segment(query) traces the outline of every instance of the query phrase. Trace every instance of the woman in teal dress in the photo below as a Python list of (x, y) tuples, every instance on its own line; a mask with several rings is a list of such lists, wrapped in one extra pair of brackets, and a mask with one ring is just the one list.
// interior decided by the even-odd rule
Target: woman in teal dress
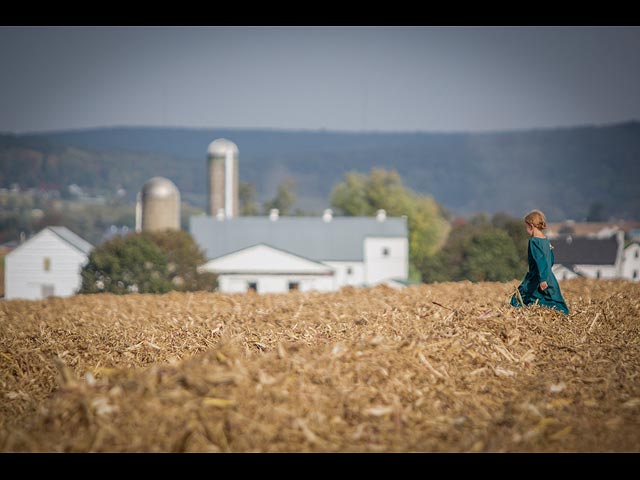
[(509, 304), (515, 307), (536, 304), (556, 309), (568, 315), (569, 311), (560, 289), (558, 282), (552, 271), (552, 267), (554, 263), (554, 255), (549, 240), (542, 232), (546, 227), (546, 221), (543, 213), (538, 210), (533, 210), (524, 219), (527, 231), (530, 237), (528, 245), (528, 261), (529, 269), (522, 282), (518, 287), (518, 293), (514, 293)]

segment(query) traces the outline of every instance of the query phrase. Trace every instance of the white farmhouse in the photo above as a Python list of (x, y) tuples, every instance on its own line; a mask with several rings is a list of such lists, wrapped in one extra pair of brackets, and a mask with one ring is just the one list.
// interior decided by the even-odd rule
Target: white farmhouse
[(208, 261), (200, 269), (218, 274), (219, 290), (225, 292), (243, 292), (254, 290), (258, 293), (317, 290), (322, 291), (334, 291), (344, 286), (369, 286), (392, 281), (406, 281), (408, 277), (408, 233), (406, 217), (387, 217), (383, 209), (374, 217), (334, 217), (329, 209), (319, 217), (281, 217), (275, 209), (268, 217), (243, 216), (230, 218), (201, 215), (190, 217), (190, 233), (203, 251)]
[(5, 299), (19, 298), (24, 299), (41, 299), (51, 296), (70, 296), (76, 293), (81, 285), (81, 269), (88, 259), (89, 254), (93, 246), (89, 243), (65, 227), (57, 226), (50, 226), (42, 230), (11, 251), (5, 258)]
[(618, 231), (613, 235), (606, 238), (596, 237), (581, 237), (570, 235), (560, 235), (551, 240), (555, 259), (553, 270), (558, 280), (570, 279), (576, 276), (582, 276), (588, 278), (595, 278), (610, 279), (621, 278), (623, 273), (624, 232)]
[(623, 258), (622, 273), (622, 277), (634, 281), (640, 281), (640, 243), (636, 242), (633, 242), (625, 248)]

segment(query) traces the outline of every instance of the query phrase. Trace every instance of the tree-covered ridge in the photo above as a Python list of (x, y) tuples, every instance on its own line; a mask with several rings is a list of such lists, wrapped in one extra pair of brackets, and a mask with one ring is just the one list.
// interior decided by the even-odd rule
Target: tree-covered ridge
[(603, 216), (631, 219), (640, 218), (640, 191), (635, 183), (640, 174), (640, 121), (616, 125), (489, 133), (354, 133), (254, 130), (135, 128), (97, 129), (26, 136), (0, 135), (0, 187), (18, 183), (24, 187), (63, 187), (70, 183), (110, 191), (122, 185), (131, 201), (147, 179), (157, 175), (169, 177), (178, 187), (182, 195), (197, 207), (204, 208), (206, 191), (206, 147), (213, 139), (224, 137), (233, 140), (240, 149), (240, 181), (255, 185), (255, 197), (260, 202), (269, 201), (286, 178), (293, 178), (297, 188), (297, 207), (308, 212), (322, 212), (333, 187), (349, 171), (365, 173), (376, 167), (396, 170), (407, 186), (419, 194), (430, 195), (454, 214), (467, 215), (482, 211), (492, 214), (503, 211), (517, 217), (532, 208), (542, 208), (552, 221), (570, 218), (580, 220), (586, 217), (594, 204), (600, 203)]

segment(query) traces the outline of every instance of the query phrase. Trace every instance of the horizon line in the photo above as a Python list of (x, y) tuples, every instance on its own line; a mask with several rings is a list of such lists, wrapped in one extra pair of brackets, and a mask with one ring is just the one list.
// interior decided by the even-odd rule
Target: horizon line
[(37, 130), (17, 132), (11, 131), (0, 131), (0, 135), (27, 136), (38, 136), (56, 134), (77, 133), (100, 130), (140, 129), (171, 130), (194, 130), (209, 131), (214, 130), (256, 132), (284, 132), (345, 134), (343, 135), (368, 135), (372, 134), (393, 135), (440, 134), (463, 135), (475, 135), (505, 133), (520, 133), (538, 131), (565, 130), (584, 128), (596, 128), (620, 126), (622, 125), (640, 123), (640, 119), (633, 118), (609, 123), (586, 123), (570, 125), (545, 126), (543, 127), (537, 126), (507, 129), (467, 130), (429, 130), (417, 129), (413, 130), (355, 129), (332, 129), (323, 127), (311, 128), (265, 127), (201, 126), (133, 125), (122, 124)]

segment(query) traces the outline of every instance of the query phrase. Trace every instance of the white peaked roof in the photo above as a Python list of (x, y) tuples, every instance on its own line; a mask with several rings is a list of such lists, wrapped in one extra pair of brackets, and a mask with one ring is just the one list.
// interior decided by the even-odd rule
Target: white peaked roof
[(332, 267), (262, 243), (244, 248), (209, 261), (201, 269), (221, 274), (227, 273), (252, 274), (275, 274), (332, 275), (334, 271)]
[(93, 248), (94, 248), (92, 244), (83, 239), (64, 226), (48, 226), (19, 245), (7, 255), (11, 255), (21, 250), (23, 246), (28, 244), (30, 242), (37, 236), (47, 230), (51, 232), (71, 246), (88, 256)]
[(84, 253), (88, 255), (94, 247), (88, 242), (77, 235), (67, 228), (63, 226), (51, 226), (47, 228), (58, 236), (77, 249)]

